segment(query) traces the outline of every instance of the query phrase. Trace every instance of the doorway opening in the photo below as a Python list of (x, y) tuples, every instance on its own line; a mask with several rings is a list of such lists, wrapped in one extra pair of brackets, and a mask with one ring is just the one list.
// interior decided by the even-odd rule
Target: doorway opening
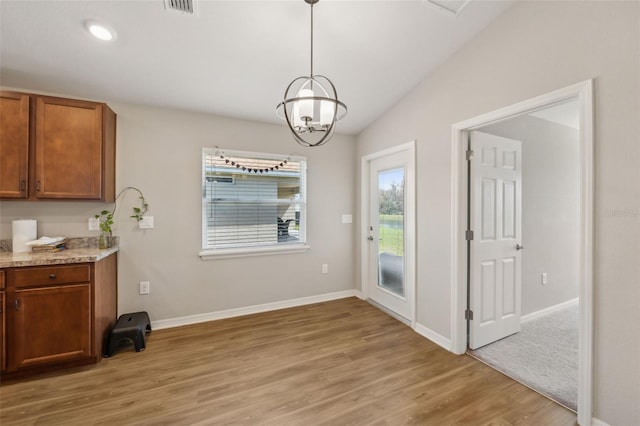
[(579, 102), (575, 99), (470, 131), (470, 149), (476, 154), (470, 161), (470, 229), (474, 230), (474, 238), (469, 241), (471, 271), (469, 308), (475, 319), (469, 322), (469, 354), (575, 412), (577, 408), (578, 370), (578, 309), (579, 197), (580, 193), (579, 160)]
[[(493, 260), (474, 266), (473, 262), (482, 249), (473, 245), (478, 231), (470, 228), (472, 216), (467, 214), (480, 195), (487, 197), (487, 205), (495, 205), (494, 200), (517, 209), (517, 178), (498, 176), (493, 183), (480, 177), (476, 188), (472, 187), (472, 171), (467, 160), (467, 148), (474, 131), (490, 129), (509, 119), (526, 115), (575, 100), (579, 113), (579, 133), (577, 150), (574, 154), (578, 170), (577, 231), (577, 298), (579, 302), (578, 339), (578, 390), (577, 411), (579, 424), (590, 424), (592, 412), (593, 266), (593, 80), (588, 80), (454, 125), (452, 155), (452, 280), (452, 351), (462, 355), (467, 349), (467, 343), (475, 338), (479, 324), (486, 321), (488, 317), (482, 313), (472, 312), (469, 303), (485, 297), (485, 306), (499, 302), (503, 312), (492, 310), (506, 319), (520, 316), (521, 303), (519, 290), (515, 284), (516, 274), (522, 266), (520, 261), (528, 246), (516, 237), (517, 229), (506, 215), (506, 222), (493, 222), (484, 224), (502, 227), (501, 231), (512, 231), (513, 235), (508, 244), (511, 253), (496, 251), (492, 254)], [(512, 150), (490, 147), (487, 152), (496, 154), (496, 161), (505, 161), (507, 166), (513, 164)], [(483, 279), (487, 282), (499, 282), (494, 291), (479, 291), (474, 297), (473, 292), (478, 290), (477, 281)], [(480, 220), (502, 215), (502, 211), (492, 212), (486, 209), (480, 216)], [(520, 326), (520, 318), (502, 329), (513, 332), (514, 322), (517, 332)], [(486, 333), (500, 336), (501, 331), (490, 330)], [(541, 274), (547, 271), (541, 271), (540, 280), (550, 278)], [(499, 290), (504, 298), (496, 299)], [(497, 193), (500, 185), (505, 194)], [(487, 154), (487, 161), (492, 160), (491, 154)], [(556, 252), (556, 257), (566, 254)], [(476, 203), (476, 210), (483, 207)], [(547, 247), (553, 253), (554, 247)], [(468, 231), (474, 231), (472, 236)]]

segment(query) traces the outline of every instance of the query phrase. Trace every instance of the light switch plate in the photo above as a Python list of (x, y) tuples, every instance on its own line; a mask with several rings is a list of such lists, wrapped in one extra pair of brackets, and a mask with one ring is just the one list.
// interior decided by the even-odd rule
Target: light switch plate
[(350, 224), (353, 222), (352, 215), (350, 214), (342, 214), (342, 223), (345, 224)]
[(153, 216), (143, 216), (141, 221), (139, 221), (139, 228), (142, 229), (150, 229), (154, 228), (154, 220)]
[(97, 218), (89, 218), (88, 221), (88, 230), (92, 231), (96, 231), (100, 230), (99, 225), (99, 219)]

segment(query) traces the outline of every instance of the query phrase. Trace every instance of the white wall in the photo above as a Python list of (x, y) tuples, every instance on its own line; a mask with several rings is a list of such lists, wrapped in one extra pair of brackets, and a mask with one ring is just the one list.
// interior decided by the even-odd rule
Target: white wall
[[(580, 189), (579, 162), (579, 131), (575, 129), (531, 116), (525, 115), (482, 128), (480, 131), (522, 141), (522, 243), (524, 247), (522, 254), (522, 314), (525, 315), (578, 297), (579, 239), (579, 193)], [(543, 285), (541, 279), (541, 273), (547, 273), (548, 283)]]
[(595, 78), (595, 284), (594, 415), (612, 425), (640, 425), (640, 261), (640, 143), (640, 2), (520, 1), (506, 12), (358, 136), (358, 157), (413, 139), (417, 139), (417, 208), (418, 214), (417, 323), (445, 337), (450, 337), (451, 250), (451, 124), (458, 122), (591, 78)]
[[(342, 213), (354, 214), (355, 144), (353, 137), (335, 135), (330, 143), (321, 148), (305, 149), (296, 144), (285, 125), (279, 126), (180, 111), (108, 102), (118, 116), (117, 131), (117, 188), (136, 186), (142, 190), (150, 206), (148, 214), (154, 216), (156, 229), (141, 231), (129, 217), (131, 205), (138, 202), (135, 193), (129, 193), (119, 203), (114, 234), (120, 236), (118, 307), (119, 313), (147, 310), (155, 321), (353, 289), (354, 275), (353, 257), (354, 225), (341, 223)], [(306, 155), (308, 160), (308, 242), (312, 249), (305, 253), (204, 261), (197, 256), (201, 248), (201, 147), (217, 145), (221, 148), (259, 152)], [(33, 217), (39, 220), (39, 235), (89, 236), (98, 234), (87, 230), (87, 220), (108, 204), (92, 202), (5, 202), (0, 203), (0, 239), (11, 239), (11, 220), (20, 217)], [(138, 296), (138, 282), (151, 281), (151, 295)], [(321, 274), (322, 263), (329, 263), (329, 274)]]

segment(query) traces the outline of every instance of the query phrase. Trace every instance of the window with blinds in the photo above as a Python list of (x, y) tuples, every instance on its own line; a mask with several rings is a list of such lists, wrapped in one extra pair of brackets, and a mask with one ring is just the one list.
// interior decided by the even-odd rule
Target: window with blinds
[(224, 151), (213, 148), (203, 148), (203, 250), (214, 250), (268, 247), (303, 244), (306, 242), (305, 226), (306, 220), (306, 162), (304, 157), (297, 157), (236, 151)]

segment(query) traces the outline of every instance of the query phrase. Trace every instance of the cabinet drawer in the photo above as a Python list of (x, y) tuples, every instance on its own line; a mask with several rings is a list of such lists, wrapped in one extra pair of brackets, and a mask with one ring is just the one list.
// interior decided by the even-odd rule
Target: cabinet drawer
[(14, 270), (14, 286), (17, 288), (22, 288), (42, 285), (55, 284), (78, 283), (91, 282), (91, 270), (90, 265), (84, 264), (70, 265), (48, 267), (22, 268)]
[(4, 290), (5, 288), (5, 272), (4, 270), (0, 270), (0, 290)]

